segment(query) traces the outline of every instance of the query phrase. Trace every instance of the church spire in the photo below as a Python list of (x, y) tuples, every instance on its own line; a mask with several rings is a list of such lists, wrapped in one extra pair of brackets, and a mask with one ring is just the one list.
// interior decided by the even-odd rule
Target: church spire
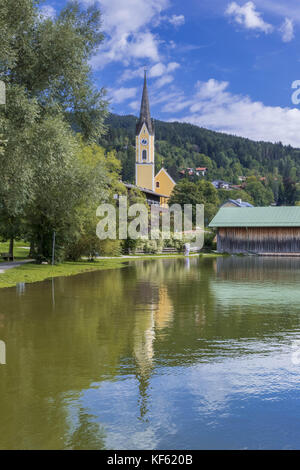
[(139, 120), (137, 124), (136, 132), (137, 136), (140, 132), (144, 123), (145, 123), (148, 129), (149, 134), (152, 135), (154, 134), (153, 124), (151, 119), (150, 110), (149, 100), (147, 86), (147, 79), (146, 70), (145, 68), (144, 79), (144, 85), (142, 99), (140, 112), (140, 116)]

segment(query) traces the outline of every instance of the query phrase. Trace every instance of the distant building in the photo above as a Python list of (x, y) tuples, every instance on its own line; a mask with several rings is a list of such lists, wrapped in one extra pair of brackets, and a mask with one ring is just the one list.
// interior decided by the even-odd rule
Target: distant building
[(253, 207), (253, 205), (247, 202), (243, 201), (240, 199), (235, 200), (231, 199), (229, 199), (220, 207)]
[(200, 167), (196, 168), (196, 175), (199, 176), (201, 176), (199, 175), (205, 176), (207, 172), (207, 168), (205, 167)]
[(300, 254), (300, 207), (244, 207), (240, 209), (233, 207), (222, 207), (208, 226), (217, 228), (217, 252), (238, 253), (269, 254)]
[(191, 176), (199, 176), (197, 177), (203, 176), (203, 177), (205, 176), (207, 172), (207, 168), (205, 167), (198, 167), (196, 168), (187, 168), (180, 170), (179, 169), (179, 173), (180, 177)]
[(226, 182), (222, 180), (214, 180), (212, 183), (215, 188), (218, 189), (224, 189), (229, 190), (231, 185), (231, 183)]

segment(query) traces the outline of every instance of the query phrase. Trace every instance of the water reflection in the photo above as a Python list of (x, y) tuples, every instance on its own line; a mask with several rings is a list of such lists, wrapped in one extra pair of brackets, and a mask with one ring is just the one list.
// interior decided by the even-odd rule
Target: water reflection
[[(0, 291), (0, 338), (7, 343), (7, 365), (0, 368), (0, 448), (83, 449), (124, 448), (211, 448), (254, 447), (261, 438), (260, 447), (265, 448), (270, 444), (297, 447), (300, 437), (296, 422), (299, 417), (292, 410), (298, 404), (299, 371), (290, 359), (292, 341), (300, 338), (299, 296), (300, 260), (227, 257), (214, 259), (188, 259), (135, 261), (124, 269), (98, 272), (31, 285), (23, 289), (6, 289)], [(288, 421), (282, 417), (279, 408), (291, 413)], [(276, 415), (280, 419), (279, 434), (274, 432)]]

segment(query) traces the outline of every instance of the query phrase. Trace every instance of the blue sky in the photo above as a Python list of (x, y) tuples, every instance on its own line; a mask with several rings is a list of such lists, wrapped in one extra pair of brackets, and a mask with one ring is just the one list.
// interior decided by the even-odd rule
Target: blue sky
[[(248, 137), (255, 140), (278, 141), (300, 147), (300, 106), (292, 103), (292, 83), (300, 78), (300, 0), (256, 0), (252, 1), (236, 0), (96, 0), (103, 14), (103, 26), (105, 41), (91, 62), (97, 86), (107, 88), (111, 103), (111, 111), (121, 114), (138, 114), (142, 90), (143, 69), (147, 65), (152, 116), (160, 120), (189, 122), (211, 129)], [(62, 0), (47, 0), (43, 4), (43, 12), (47, 15), (54, 15), (66, 2)], [(91, 5), (95, 1), (81, 0), (83, 6)]]

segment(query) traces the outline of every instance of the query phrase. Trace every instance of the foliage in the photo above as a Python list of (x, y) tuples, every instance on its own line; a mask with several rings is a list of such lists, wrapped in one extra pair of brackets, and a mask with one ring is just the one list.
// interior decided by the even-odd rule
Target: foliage
[(216, 233), (213, 231), (207, 232), (209, 231), (205, 231), (204, 238), (204, 249), (212, 250), (216, 250), (217, 246), (216, 245), (215, 239), (216, 237)]
[(55, 112), (62, 110), (74, 126), (87, 138), (97, 139), (103, 132), (104, 128), (103, 123), (107, 103), (104, 98), (104, 90), (96, 91), (91, 80), (91, 70), (89, 61), (95, 51), (103, 40), (103, 35), (100, 29), (101, 25), (101, 18), (99, 10), (94, 6), (84, 10), (77, 1), (69, 2), (56, 18), (43, 18), (39, 12), (39, 1), (31, 0), (19, 0), (12, 2), (8, 0), (0, 0), (0, 27), (2, 40), (0, 44), (0, 77), (8, 85), (24, 87), (28, 98), (36, 98), (43, 112), (51, 110)]
[(7, 91), (7, 106), (0, 109), (1, 132), (5, 140), (1, 136), (0, 155), (1, 174), (0, 187), (0, 236), (12, 240), (25, 234), (31, 241), (37, 254), (44, 258), (50, 258), (53, 232), (57, 233), (57, 259), (64, 258), (67, 244), (79, 239), (83, 225), (89, 252), (91, 249), (91, 237), (86, 225), (92, 226), (94, 219), (87, 220), (99, 203), (112, 191), (115, 184), (114, 170), (119, 171), (120, 164), (113, 154), (102, 151), (102, 160), (97, 161), (97, 150), (93, 147), (85, 151), (90, 155), (83, 155), (83, 141), (79, 142), (74, 131), (80, 131), (85, 142), (95, 142), (105, 131), (104, 121), (107, 106), (104, 90), (96, 91), (92, 82), (89, 61), (103, 39), (100, 12), (95, 6), (83, 10), (78, 1), (69, 2), (56, 18), (44, 18), (40, 13), (38, 0), (0, 1), (0, 78), (5, 82)]
[(249, 193), (252, 197), (256, 206), (269, 206), (273, 201), (274, 203), (274, 196), (272, 191), (271, 188), (265, 186), (262, 182), (258, 181), (256, 177), (252, 175), (247, 181), (247, 193)]
[(195, 224), (195, 213), (197, 204), (204, 204), (205, 208), (205, 224), (207, 225), (216, 213), (220, 204), (218, 192), (213, 185), (209, 182), (204, 180), (200, 180), (196, 183), (185, 180), (181, 180), (175, 187), (169, 201), (170, 205), (175, 204), (179, 204), (183, 209), (185, 204), (193, 204), (193, 221)]
[(220, 200), (220, 204), (224, 204), (228, 199), (236, 200), (241, 199), (242, 201), (250, 203), (250, 204), (255, 205), (255, 202), (253, 197), (245, 190), (239, 189), (241, 190), (232, 190), (228, 191), (228, 190), (221, 189), (219, 190), (218, 191), (218, 195)]
[(290, 178), (284, 178), (279, 187), (278, 204), (279, 205), (295, 205), (296, 201), (298, 200), (299, 192), (295, 181), (294, 181)]

